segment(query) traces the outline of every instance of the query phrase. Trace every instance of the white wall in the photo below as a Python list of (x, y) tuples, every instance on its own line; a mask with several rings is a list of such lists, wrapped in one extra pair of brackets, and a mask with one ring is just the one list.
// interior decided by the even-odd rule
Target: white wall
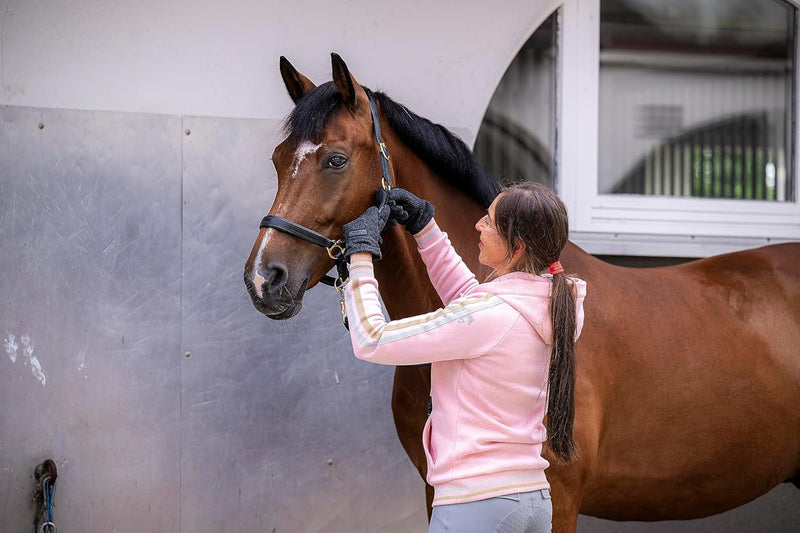
[[(559, 189), (572, 217), (573, 240), (592, 253), (679, 255), (695, 257), (765, 244), (772, 239), (797, 239), (800, 234), (800, 204), (763, 206), (763, 225), (739, 224), (754, 204), (725, 203), (727, 211), (710, 221), (685, 216), (695, 203), (673, 198), (666, 210), (658, 198), (647, 198), (647, 224), (641, 225), (639, 200), (597, 195), (599, 87), (598, 64), (599, 0), (506, 0), (502, 3), (483, 0), (409, 0), (389, 3), (372, 0), (234, 0), (224, 3), (205, 0), (0, 0), (0, 105), (238, 118), (282, 119), (292, 107), (277, 70), (281, 54), (318, 84), (330, 80), (330, 51), (339, 52), (361, 83), (385, 92), (420, 115), (447, 126), (472, 145), (491, 96), (516, 53), (539, 24), (558, 7), (563, 5), (560, 57), (559, 122)], [(678, 238), (677, 248), (649, 247), (650, 235), (668, 235)], [(712, 247), (697, 236), (745, 239)], [(620, 246), (618, 236), (642, 235)], [(669, 211), (669, 220), (650, 215)], [(718, 210), (716, 204), (701, 209), (702, 213)]]
[(533, 30), (558, 4), (550, 0), (507, 0), (500, 10), (496, 3), (483, 1), (406, 0), (402, 2), (295, 0), (236, 0), (225, 2), (182, 0), (91, 1), (63, 0), (0, 0), (0, 105), (249, 118), (281, 118), (292, 108), (278, 73), (278, 56), (285, 55), (295, 66), (319, 84), (330, 79), (330, 51), (340, 53), (358, 80), (374, 89), (381, 89), (419, 114), (469, 135), (468, 142), (474, 139), (488, 101), (510, 61)]

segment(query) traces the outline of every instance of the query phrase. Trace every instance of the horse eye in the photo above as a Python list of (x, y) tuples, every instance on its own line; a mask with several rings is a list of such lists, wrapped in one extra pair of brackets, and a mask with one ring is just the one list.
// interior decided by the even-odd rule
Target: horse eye
[(335, 154), (330, 157), (327, 161), (327, 167), (334, 169), (342, 169), (346, 165), (348, 161), (347, 157), (341, 155)]

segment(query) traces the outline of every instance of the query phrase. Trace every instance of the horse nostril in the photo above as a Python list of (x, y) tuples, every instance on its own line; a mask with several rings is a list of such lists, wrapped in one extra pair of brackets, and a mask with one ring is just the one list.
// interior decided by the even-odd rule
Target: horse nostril
[(279, 263), (268, 263), (262, 273), (263, 281), (261, 285), (266, 293), (273, 293), (281, 289), (286, 284), (288, 277), (288, 272), (285, 266)]

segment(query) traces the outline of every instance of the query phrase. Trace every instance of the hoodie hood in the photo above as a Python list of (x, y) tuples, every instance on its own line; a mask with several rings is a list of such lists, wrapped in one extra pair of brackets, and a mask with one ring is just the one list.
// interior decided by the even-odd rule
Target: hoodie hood
[[(512, 272), (480, 285), (478, 290), (495, 295), (510, 305), (528, 321), (547, 345), (552, 344), (553, 337), (552, 322), (550, 318), (549, 303), (543, 305), (541, 300), (549, 300), (552, 288), (552, 278), (548, 276), (539, 276), (522, 272)], [(583, 323), (583, 303), (586, 293), (586, 283), (578, 278), (571, 278), (574, 283), (574, 294), (576, 302), (576, 340), (581, 331)]]

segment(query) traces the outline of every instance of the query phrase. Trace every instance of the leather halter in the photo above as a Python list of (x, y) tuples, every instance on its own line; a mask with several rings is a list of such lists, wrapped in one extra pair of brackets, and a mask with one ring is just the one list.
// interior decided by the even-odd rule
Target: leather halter
[[(325, 248), (330, 256), (336, 263), (338, 278), (326, 275), (319, 281), (325, 284), (338, 288), (348, 279), (347, 261), (344, 254), (345, 242), (341, 239), (334, 241), (317, 232), (306, 227), (278, 216), (268, 215), (261, 220), (260, 228), (272, 228), (295, 237), (312, 244)], [(389, 164), (389, 155), (385, 144), (382, 139), (377, 109), (372, 96), (368, 91), (369, 106), (373, 124), (374, 134), (380, 154), (382, 181), (382, 187), (387, 190), (391, 188), (391, 174)]]

